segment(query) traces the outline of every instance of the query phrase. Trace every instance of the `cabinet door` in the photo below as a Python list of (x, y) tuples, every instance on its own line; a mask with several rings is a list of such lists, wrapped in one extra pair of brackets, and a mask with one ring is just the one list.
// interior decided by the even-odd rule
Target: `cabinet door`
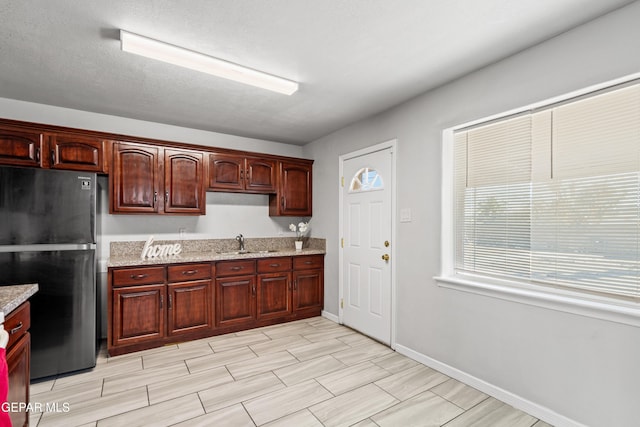
[(270, 215), (275, 216), (312, 216), (312, 164), (305, 162), (280, 162), (278, 193), (270, 198)]
[(113, 289), (112, 301), (113, 319), (113, 346), (124, 345), (157, 340), (164, 337), (166, 311), (165, 306), (165, 284), (148, 285), (125, 287)]
[(43, 134), (36, 131), (28, 131), (5, 129), (0, 129), (0, 164), (38, 167), (42, 167), (43, 143)]
[(217, 321), (217, 326), (221, 327), (230, 326), (247, 325), (254, 322), (256, 309), (255, 298), (256, 289), (255, 276), (234, 276), (216, 279), (216, 295), (217, 305), (216, 309)]
[(282, 317), (291, 314), (292, 310), (291, 292), (292, 288), (291, 275), (290, 271), (285, 273), (278, 273), (262, 274), (258, 276), (257, 295), (257, 319), (262, 320)]
[(276, 161), (272, 160), (248, 157), (246, 160), (246, 165), (244, 173), (244, 187), (247, 192), (258, 193), (276, 193), (277, 187), (277, 176)]
[(299, 313), (307, 311), (320, 313), (323, 306), (323, 270), (310, 270), (306, 271), (293, 271), (293, 311)]
[(214, 191), (237, 192), (244, 192), (244, 185), (243, 180), (244, 176), (245, 162), (244, 156), (240, 156), (227, 154), (214, 153), (209, 155), (209, 166), (208, 189)]
[(201, 280), (179, 283), (172, 283), (167, 286), (168, 298), (168, 336), (192, 333), (204, 330), (209, 330), (213, 328), (213, 303), (212, 284), (211, 280)]
[(140, 144), (118, 143), (114, 145), (113, 162), (113, 169), (110, 174), (111, 206), (110, 213), (158, 213), (161, 202), (158, 196), (161, 184), (159, 165), (159, 148)]
[[(30, 367), (30, 334), (26, 332), (15, 345), (9, 348), (6, 357), (8, 372), (9, 388), (7, 401), (13, 403), (29, 403)], [(28, 414), (26, 410), (18, 412), (10, 412), (10, 416), (13, 427), (28, 426)]]
[(164, 186), (164, 211), (168, 213), (175, 213), (204, 215), (206, 207), (204, 186), (203, 183), (203, 153), (194, 151), (165, 149), (164, 158), (165, 179)]
[(103, 142), (101, 139), (69, 134), (55, 134), (49, 137), (49, 143), (51, 168), (99, 172), (103, 172), (104, 156)]

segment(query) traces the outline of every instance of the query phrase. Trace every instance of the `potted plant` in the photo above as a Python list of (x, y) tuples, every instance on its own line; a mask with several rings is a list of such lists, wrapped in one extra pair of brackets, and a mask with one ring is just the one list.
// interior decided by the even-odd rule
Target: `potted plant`
[(295, 245), (296, 251), (301, 251), (303, 243), (303, 238), (309, 227), (308, 222), (301, 222), (296, 226), (295, 224), (291, 223), (289, 227), (290, 230), (295, 232), (296, 236)]

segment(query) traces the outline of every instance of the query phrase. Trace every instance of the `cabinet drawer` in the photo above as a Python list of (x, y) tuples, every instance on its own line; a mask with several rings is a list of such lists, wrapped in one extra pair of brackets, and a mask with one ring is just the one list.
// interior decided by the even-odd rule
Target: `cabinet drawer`
[(207, 279), (211, 277), (211, 264), (187, 264), (185, 265), (171, 265), (167, 267), (168, 275), (168, 282), (180, 282), (203, 279)]
[(293, 270), (299, 270), (312, 269), (323, 268), (323, 255), (312, 255), (308, 256), (297, 256), (293, 257)]
[(9, 334), (9, 341), (6, 348), (11, 348), (20, 338), (26, 334), (30, 327), (30, 303), (27, 301), (21, 305), (7, 316), (5, 320), (4, 327)]
[(279, 272), (291, 270), (292, 266), (292, 262), (291, 257), (278, 257), (276, 258), (271, 258), (261, 259), (257, 260), (257, 272), (262, 273)]
[(255, 260), (239, 260), (237, 261), (226, 261), (218, 262), (216, 266), (216, 276), (219, 277), (235, 275), (255, 274)]
[(159, 283), (164, 283), (165, 279), (165, 267), (145, 267), (147, 268), (123, 269), (113, 270), (113, 281), (112, 286), (116, 287), (130, 285), (137, 285)]

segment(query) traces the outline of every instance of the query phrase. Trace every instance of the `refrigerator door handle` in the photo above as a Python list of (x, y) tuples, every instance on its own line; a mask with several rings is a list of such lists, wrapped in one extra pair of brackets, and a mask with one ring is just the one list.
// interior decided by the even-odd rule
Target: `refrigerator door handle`
[(60, 251), (83, 250), (96, 250), (96, 245), (92, 243), (88, 244), (49, 244), (27, 245), (0, 245), (0, 253), (25, 252), (41, 252)]

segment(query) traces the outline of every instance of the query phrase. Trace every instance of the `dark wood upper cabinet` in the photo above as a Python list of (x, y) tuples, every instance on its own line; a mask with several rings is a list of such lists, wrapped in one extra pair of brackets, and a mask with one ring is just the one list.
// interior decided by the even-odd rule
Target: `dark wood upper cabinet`
[(115, 143), (113, 149), (113, 164), (110, 176), (110, 185), (111, 213), (159, 213), (204, 215), (206, 207), (205, 194), (203, 184), (203, 153), (195, 151), (165, 148), (137, 143)]
[(213, 153), (209, 155), (209, 166), (208, 189), (214, 191), (237, 192), (242, 192), (244, 188), (243, 178), (245, 158), (241, 156)]
[(283, 161), (279, 163), (279, 177), (278, 194), (270, 196), (270, 204), (269, 214), (272, 216), (312, 216), (312, 161)]
[(249, 157), (240, 155), (217, 153), (213, 153), (209, 155), (209, 168), (208, 189), (214, 191), (254, 193), (275, 193), (277, 188), (277, 180), (276, 161), (271, 159), (264, 159), (257, 157)]
[(202, 147), (190, 144), (135, 137), (4, 119), (0, 119), (0, 165), (10, 165), (75, 170), (108, 174), (110, 182), (110, 213), (129, 214), (167, 214), (204, 215), (206, 210), (206, 191), (269, 194), (269, 216), (312, 216), (312, 160), (302, 159), (220, 148)]
[(160, 147), (130, 143), (115, 143), (113, 149), (113, 169), (110, 175), (110, 195), (111, 205), (110, 213), (158, 213), (162, 204), (161, 187), (161, 176), (159, 156)]
[(168, 213), (191, 214), (204, 215), (206, 206), (206, 197), (203, 182), (203, 153), (201, 152), (182, 150), (164, 149), (164, 168), (165, 172), (164, 191), (164, 212)]
[(245, 163), (244, 182), (246, 191), (256, 193), (275, 193), (277, 189), (277, 169), (275, 160), (258, 158), (256, 157), (247, 157)]
[(99, 139), (77, 135), (69, 134), (55, 134), (50, 136), (49, 141), (50, 168), (98, 172), (99, 173), (105, 171), (104, 147), (105, 141)]
[(36, 131), (30, 131), (5, 128), (0, 128), (0, 164), (21, 166), (42, 167), (43, 148), (44, 138), (43, 133)]

